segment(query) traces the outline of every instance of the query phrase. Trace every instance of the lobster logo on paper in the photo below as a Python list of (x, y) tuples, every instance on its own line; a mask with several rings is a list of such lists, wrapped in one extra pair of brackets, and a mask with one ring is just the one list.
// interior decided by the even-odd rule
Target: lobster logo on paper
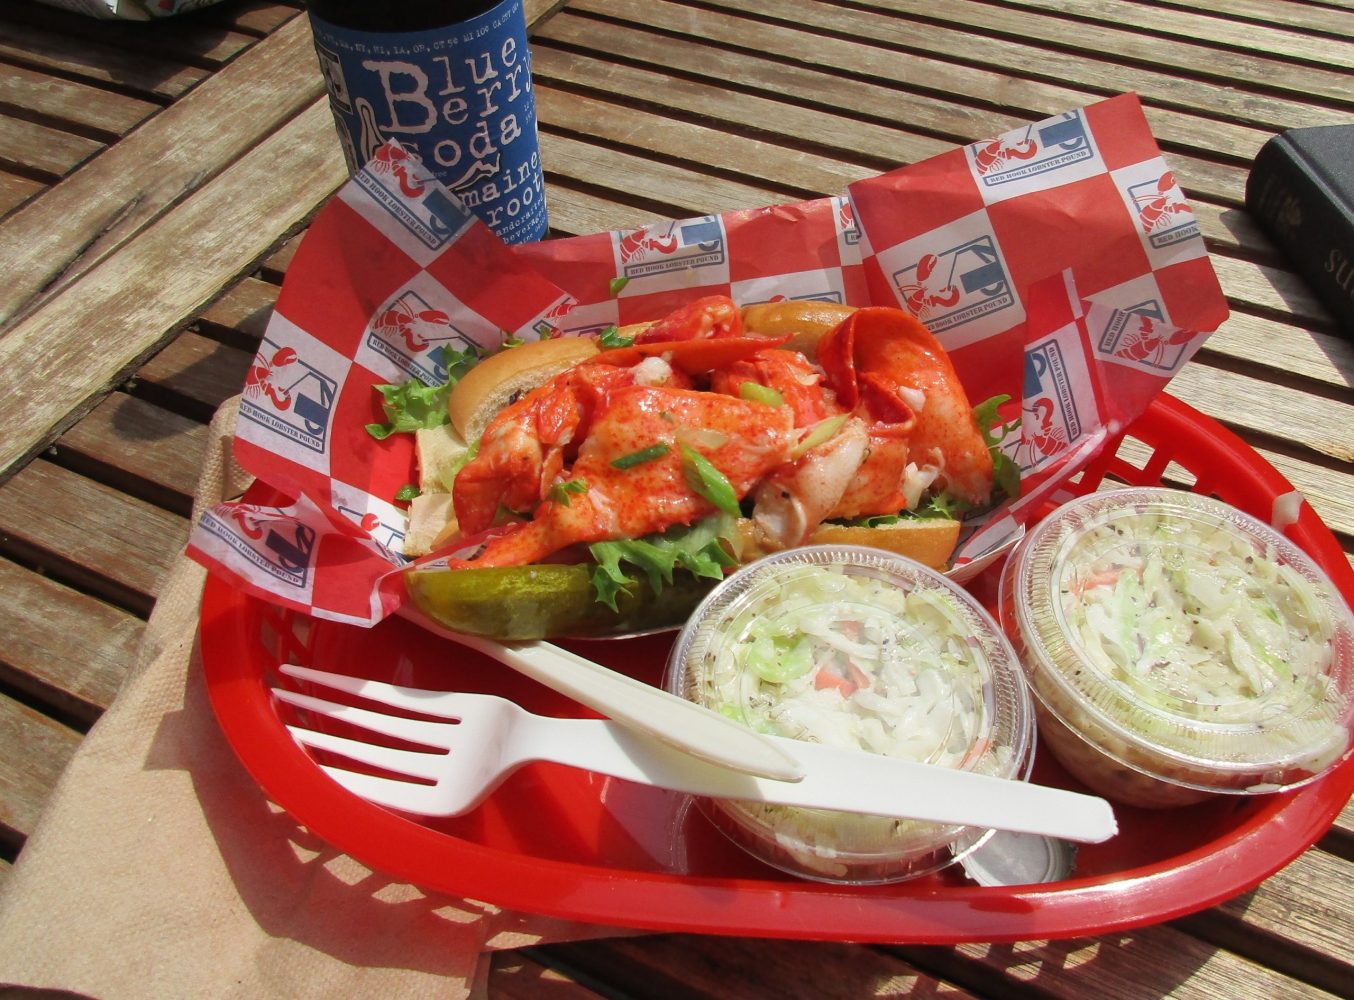
[(685, 221), (665, 223), (619, 233), (613, 236), (619, 276), (628, 279), (724, 265), (727, 259), (724, 233), (718, 218), (713, 215)]
[(1189, 345), (1198, 335), (1196, 331), (1177, 328), (1167, 322), (1159, 302), (1151, 301), (1122, 310), (1112, 310), (1096, 341), (1098, 349), (1102, 354), (1137, 367), (1170, 373), (1175, 371), (1184, 363)]
[(1151, 245), (1158, 250), (1198, 236), (1199, 230), (1189, 205), (1185, 201), (1172, 172), (1168, 170), (1155, 179), (1127, 185), (1127, 194), (1137, 213), (1139, 224)]
[(1092, 159), (1095, 155), (1084, 119), (1075, 110), (1055, 119), (973, 144), (966, 148), (976, 178), (983, 187), (991, 188), (1065, 168), (1070, 165)]
[(405, 533), (402, 526), (385, 522), (379, 513), (346, 505), (340, 502), (336, 504), (336, 510), (357, 525), (392, 559), (403, 561), (403, 557), (396, 554), (402, 552)]
[(438, 385), (447, 381), (446, 353), (448, 349), (459, 351), (479, 349), (469, 336), (453, 324), (447, 312), (434, 308), (414, 290), (406, 290), (375, 314), (369, 326), (366, 341), (368, 347), (397, 366), (400, 370), (430, 385)]
[(378, 148), (363, 170), (353, 178), (371, 199), (417, 239), (430, 249), (438, 250), (455, 239), (474, 219), (445, 189), (432, 182), (432, 177), (407, 149), (392, 141)]
[(832, 200), (836, 210), (836, 223), (839, 237), (846, 246), (854, 247), (859, 245), (861, 238), (861, 232), (855, 218), (853, 206), (848, 197), (834, 196)]
[(1062, 453), (1080, 436), (1082, 428), (1062, 349), (1056, 340), (1051, 339), (1026, 348), (1024, 359), (1022, 418), (1022, 443), (1017, 455), (1023, 473), (1035, 472)]
[(330, 503), (332, 508), (363, 531), (380, 550), (382, 555), (391, 563), (402, 563), (406, 561), (402, 555), (408, 517), (406, 512), (360, 488), (334, 478), (330, 484)]
[(837, 304), (845, 303), (846, 295), (840, 271), (834, 268), (823, 269), (782, 274), (760, 276), (731, 283), (731, 295), (740, 305), (747, 306), (789, 301), (802, 302), (816, 301)]
[(985, 234), (937, 253), (924, 252), (910, 264), (895, 271), (892, 277), (900, 301), (936, 334), (1014, 305), (1016, 301), (1006, 270), (991, 235)]
[(325, 452), (329, 420), (336, 394), (337, 381), (305, 362), (295, 348), (281, 346), (265, 338), (246, 376), (240, 407), (240, 416), (271, 430), (318, 454)]
[(571, 295), (566, 294), (540, 316), (531, 323), (531, 328), (541, 340), (561, 338), (567, 326), (567, 322), (579, 301)]
[[(290, 518), (277, 509), (241, 503), (207, 512), (201, 519), (200, 527), (223, 542), (251, 564), (275, 579), (299, 590), (306, 590), (317, 536), (313, 529)], [(228, 520), (219, 516), (223, 510), (228, 516)]]

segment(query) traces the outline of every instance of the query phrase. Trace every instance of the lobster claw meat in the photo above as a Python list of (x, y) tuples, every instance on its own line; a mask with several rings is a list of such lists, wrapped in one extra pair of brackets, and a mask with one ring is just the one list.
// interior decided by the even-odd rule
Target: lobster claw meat
[(818, 359), (842, 406), (854, 411), (858, 409), (875, 423), (913, 423), (907, 434), (910, 461), (939, 468), (938, 484), (975, 506), (987, 502), (992, 489), (993, 461), (950, 358), (933, 334), (918, 320), (902, 310), (880, 307), (858, 309), (824, 337), (818, 347)]

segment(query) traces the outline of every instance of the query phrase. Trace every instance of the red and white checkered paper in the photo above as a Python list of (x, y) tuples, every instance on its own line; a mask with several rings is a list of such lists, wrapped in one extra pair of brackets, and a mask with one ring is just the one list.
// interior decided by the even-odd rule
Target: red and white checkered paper
[(1192, 212), (1160, 154), (1135, 95), (1124, 95), (856, 183), (845, 195), (513, 247), (505, 246), (393, 146), (340, 191), (313, 224), (298, 251), (244, 390), (235, 453), (246, 470), (297, 501), (281, 509), (227, 503), (203, 515), (190, 540), (190, 554), (254, 594), (325, 618), (370, 624), (399, 608), (405, 514), (390, 498), (416, 475), (410, 434), (375, 442), (363, 427), (382, 418), (375, 385), (417, 377), (431, 384), (443, 379), (438, 346), (495, 348), (503, 339), (582, 334), (659, 317), (701, 295), (725, 293), (741, 305), (795, 298), (907, 308), (929, 326), (950, 353), (972, 402), (1007, 394), (1006, 419), (1022, 416), (1020, 439), (1006, 445), (1022, 469), (1022, 496), (990, 515), (960, 543), (956, 564), (972, 560), (1015, 529), (1137, 415), (1228, 315)]

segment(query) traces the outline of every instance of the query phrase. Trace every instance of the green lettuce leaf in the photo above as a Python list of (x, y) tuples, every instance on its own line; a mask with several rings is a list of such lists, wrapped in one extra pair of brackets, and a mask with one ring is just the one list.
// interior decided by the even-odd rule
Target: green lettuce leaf
[(589, 546), (589, 551), (597, 565), (592, 578), (597, 600), (616, 610), (616, 599), (621, 591), (631, 592), (641, 581), (625, 569), (624, 563), (644, 577), (655, 594), (671, 583), (675, 570), (682, 569), (698, 577), (722, 579), (725, 568), (735, 563), (720, 540), (733, 539), (735, 534), (734, 519), (726, 515), (712, 515), (688, 527), (678, 526), (640, 539), (599, 542)]
[(448, 422), (447, 399), (453, 387), (479, 359), (478, 353), (472, 348), (462, 351), (443, 346), (442, 363), (449, 374), (445, 384), (430, 386), (417, 379), (412, 379), (400, 384), (378, 384), (373, 387), (382, 397), (381, 406), (387, 422), (366, 424), (367, 432), (378, 440), (384, 440), (392, 434), (439, 426)]
[(1014, 460), (1002, 450), (1002, 445), (1008, 436), (1019, 429), (1022, 421), (1018, 418), (1009, 422), (1003, 422), (998, 413), (999, 408), (1012, 398), (1007, 394), (1001, 394), (983, 401), (974, 408), (974, 416), (994, 463), (994, 487), (1007, 497), (1018, 498), (1020, 490), (1020, 469)]

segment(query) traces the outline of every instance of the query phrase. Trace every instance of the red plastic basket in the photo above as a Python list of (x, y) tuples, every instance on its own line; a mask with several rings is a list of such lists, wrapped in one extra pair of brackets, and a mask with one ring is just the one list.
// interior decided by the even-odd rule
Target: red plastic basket
[[(442, 821), (414, 820), (358, 800), (328, 779), (290, 738), (270, 693), (278, 663), (295, 662), (413, 686), (494, 692), (543, 714), (580, 715), (579, 705), (397, 618), (369, 630), (312, 620), (244, 596), (225, 581), (212, 578), (203, 596), (202, 649), (211, 699), (227, 739), (265, 793), (311, 831), (379, 871), (429, 889), (554, 916), (655, 929), (767, 936), (940, 944), (1081, 936), (1125, 929), (1198, 911), (1247, 890), (1304, 851), (1326, 831), (1354, 789), (1354, 757), (1319, 781), (1287, 794), (1249, 798), (1227, 797), (1168, 813), (1118, 807), (1121, 834), (1106, 844), (1081, 847), (1074, 878), (1037, 887), (975, 887), (954, 870), (893, 886), (843, 887), (798, 881), (750, 859), (710, 828), (684, 797), (553, 765), (531, 765), (511, 777), (485, 804), (466, 817)], [(1076, 487), (1089, 492), (1108, 477), (1130, 484), (1188, 485), (1269, 521), (1274, 501), (1293, 487), (1239, 438), (1183, 403), (1162, 395), (1130, 430), (1125, 444), (1088, 467)], [(585, 655), (657, 684), (671, 636), (570, 645)], [(1354, 601), (1354, 574), (1339, 544), (1307, 504), (1287, 533), (1323, 567), (1348, 601)], [(1077, 787), (1045, 753), (1033, 777), (1043, 783)], [(987, 600), (993, 588), (991, 570), (972, 585)]]

